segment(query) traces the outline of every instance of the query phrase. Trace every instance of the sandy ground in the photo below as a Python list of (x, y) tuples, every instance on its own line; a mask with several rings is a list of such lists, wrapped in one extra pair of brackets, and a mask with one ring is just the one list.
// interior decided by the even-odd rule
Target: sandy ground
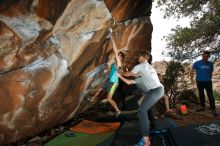
[(196, 112), (196, 108), (197, 109), (200, 107), (197, 105), (193, 105), (189, 107), (189, 111), (187, 115), (180, 114), (180, 117), (183, 119), (173, 119), (179, 127), (180, 126), (185, 126), (193, 124), (207, 123), (213, 121), (220, 120), (220, 104), (216, 104), (216, 110), (218, 114), (218, 116), (216, 117), (213, 116), (211, 111), (207, 105), (205, 112)]

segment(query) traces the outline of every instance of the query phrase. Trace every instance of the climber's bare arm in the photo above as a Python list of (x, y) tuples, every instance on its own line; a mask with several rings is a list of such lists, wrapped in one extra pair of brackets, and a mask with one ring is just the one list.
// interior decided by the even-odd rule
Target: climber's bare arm
[(133, 80), (125, 79), (127, 78), (123, 77), (120, 73), (118, 73), (118, 77), (127, 84), (129, 85), (134, 84), (135, 84), (137, 83)]

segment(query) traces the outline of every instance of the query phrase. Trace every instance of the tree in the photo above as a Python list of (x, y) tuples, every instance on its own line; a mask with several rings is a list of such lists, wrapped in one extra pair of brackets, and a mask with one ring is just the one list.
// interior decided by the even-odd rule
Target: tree
[(167, 54), (171, 56), (175, 60), (182, 61), (194, 59), (198, 57), (203, 51), (208, 49), (211, 53), (213, 58), (211, 59), (215, 59), (220, 57), (220, 0), (162, 0), (157, 0), (158, 5), (165, 13), (164, 17), (169, 17), (173, 16), (178, 19), (185, 17), (189, 17), (191, 21), (190, 22), (190, 27), (183, 27), (177, 26), (176, 28), (172, 29), (172, 33), (165, 37), (165, 39), (168, 43), (167, 48)]
[(184, 77), (185, 70), (184, 68), (184, 64), (180, 63), (182, 62), (171, 61), (166, 64), (166, 68), (165, 75), (163, 77), (163, 83), (165, 88), (165, 92), (166, 94), (168, 93), (170, 101), (171, 106), (175, 106), (175, 99), (181, 90), (185, 90), (185, 88), (181, 89), (178, 88), (181, 86), (179, 85), (184, 83), (184, 78), (181, 77)]

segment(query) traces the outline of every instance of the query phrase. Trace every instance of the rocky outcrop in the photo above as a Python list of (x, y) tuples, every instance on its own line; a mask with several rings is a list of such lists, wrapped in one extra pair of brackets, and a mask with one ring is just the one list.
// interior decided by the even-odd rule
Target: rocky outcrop
[[(135, 61), (135, 56), (137, 51), (146, 49), (151, 50), (151, 41), (152, 25), (149, 16), (151, 12), (151, 1), (141, 0), (123, 0), (119, 1), (115, 0), (62, 0), (62, 2), (58, 0), (0, 0), (0, 108), (0, 145), (11, 143), (24, 138), (38, 134), (44, 130), (67, 121), (77, 115), (83, 107), (81, 103), (92, 90), (94, 91), (102, 82), (102, 72), (106, 63), (110, 63), (113, 59), (112, 45), (109, 39), (110, 34), (116, 41), (117, 47), (126, 54), (125, 64), (132, 65)], [(113, 34), (108, 30), (113, 27)]]

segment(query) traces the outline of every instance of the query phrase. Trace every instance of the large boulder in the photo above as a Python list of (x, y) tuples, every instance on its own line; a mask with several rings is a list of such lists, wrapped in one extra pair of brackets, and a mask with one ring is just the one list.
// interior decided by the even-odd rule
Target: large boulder
[[(104, 0), (35, 0), (0, 0), (0, 108), (0, 145), (11, 143), (24, 138), (36, 135), (44, 130), (65, 122), (77, 115), (83, 107), (82, 103), (90, 92), (102, 83), (103, 79), (102, 72), (106, 63), (110, 63), (113, 59), (112, 45), (109, 39), (110, 34), (115, 39), (118, 49), (126, 53), (125, 63), (129, 66), (135, 63), (136, 55), (139, 50), (151, 50), (151, 41), (152, 25), (150, 20), (151, 6), (152, 1), (140, 0)], [(110, 33), (110, 28), (113, 28), (113, 34)]]

